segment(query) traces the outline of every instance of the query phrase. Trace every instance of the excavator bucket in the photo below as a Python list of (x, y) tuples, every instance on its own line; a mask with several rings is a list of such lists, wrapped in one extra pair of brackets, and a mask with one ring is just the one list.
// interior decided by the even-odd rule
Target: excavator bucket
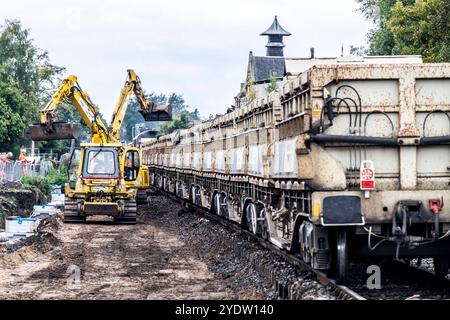
[(172, 109), (170, 105), (158, 105), (153, 108), (152, 111), (146, 112), (141, 110), (139, 111), (142, 115), (143, 116), (145, 121), (171, 121), (172, 119)]
[(66, 139), (76, 139), (80, 134), (80, 128), (76, 125), (72, 123), (56, 122), (49, 125), (35, 124), (28, 126), (28, 131), (33, 141), (61, 140)]

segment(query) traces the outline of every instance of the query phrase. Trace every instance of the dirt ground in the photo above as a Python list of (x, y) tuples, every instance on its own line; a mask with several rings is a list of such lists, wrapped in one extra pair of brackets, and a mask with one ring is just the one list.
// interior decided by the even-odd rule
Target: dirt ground
[(49, 199), (37, 188), (33, 186), (23, 186), (21, 183), (15, 182), (0, 181), (0, 229), (4, 229), (4, 216), (26, 216), (30, 214), (35, 204), (44, 203)]
[[(180, 240), (176, 232), (158, 226), (157, 222), (143, 217), (135, 226), (120, 226), (95, 223), (84, 225), (63, 225), (59, 216), (52, 224), (52, 229), (42, 239), (29, 246), (24, 246), (11, 253), (3, 253), (0, 257), (0, 299), (155, 299), (203, 299), (208, 298), (225, 299), (234, 296), (223, 284), (223, 280), (215, 277), (206, 264), (191, 255), (189, 247)], [(77, 283), (77, 267), (80, 271), (80, 281)], [(52, 240), (46, 239), (49, 235)]]
[[(292, 268), (283, 261), (216, 224), (192, 213), (179, 214), (180, 205), (162, 196), (153, 196), (149, 204), (138, 207), (139, 216), (137, 225), (127, 226), (113, 225), (107, 222), (94, 222), (83, 225), (75, 224), (63, 224), (61, 215), (53, 217), (40, 227), (39, 235), (20, 244), (11, 246), (0, 245), (0, 299), (272, 299), (277, 298), (273, 283), (256, 271), (258, 265), (264, 264), (275, 269), (280, 276), (289, 277), (297, 276)], [(313, 281), (305, 280), (301, 283), (303, 299), (326, 299), (330, 297), (324, 288)]]

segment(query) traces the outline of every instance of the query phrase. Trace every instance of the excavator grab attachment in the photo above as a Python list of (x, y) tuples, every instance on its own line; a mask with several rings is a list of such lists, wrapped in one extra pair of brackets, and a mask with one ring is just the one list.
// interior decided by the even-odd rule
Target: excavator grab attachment
[(73, 123), (58, 122), (54, 122), (48, 125), (37, 123), (39, 124), (33, 124), (28, 126), (28, 131), (32, 140), (35, 141), (61, 140), (66, 139), (75, 139), (79, 137), (80, 133), (80, 129), (77, 125)]
[(154, 106), (151, 110), (147, 112), (148, 111), (139, 110), (145, 121), (171, 121), (172, 119), (172, 109), (170, 105), (157, 105), (159, 106)]

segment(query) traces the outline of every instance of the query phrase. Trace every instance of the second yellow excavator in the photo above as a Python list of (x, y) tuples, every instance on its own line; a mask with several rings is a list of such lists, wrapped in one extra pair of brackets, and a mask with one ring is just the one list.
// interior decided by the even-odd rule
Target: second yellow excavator
[(64, 222), (85, 222), (87, 217), (93, 215), (107, 215), (113, 217), (116, 224), (136, 224), (136, 195), (138, 190), (147, 189), (149, 185), (148, 168), (143, 164), (140, 149), (126, 145), (120, 141), (120, 133), (130, 97), (134, 94), (140, 106), (140, 112), (146, 121), (171, 121), (171, 107), (167, 105), (156, 106), (153, 102), (146, 99), (138, 76), (131, 69), (127, 71), (128, 77), (122, 89), (109, 126), (105, 125), (99, 114), (99, 108), (93, 104), (88, 94), (82, 90), (77, 81), (77, 77), (72, 75), (63, 80), (59, 87), (49, 102), (40, 112), (40, 122), (29, 126), (29, 134), (34, 141), (67, 139), (77, 138), (80, 132), (77, 126), (71, 123), (65, 123), (54, 121), (56, 111), (63, 102), (67, 102), (76, 109), (91, 132), (91, 142), (82, 143), (80, 148), (75, 148), (71, 154), (68, 167), (69, 182), (65, 186)]

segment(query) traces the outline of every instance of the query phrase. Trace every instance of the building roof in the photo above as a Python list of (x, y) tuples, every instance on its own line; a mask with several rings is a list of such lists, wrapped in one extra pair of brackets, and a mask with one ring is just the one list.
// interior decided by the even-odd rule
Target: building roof
[(271, 26), (264, 32), (259, 35), (265, 35), (269, 36), (273, 35), (290, 36), (291, 34), (282, 28), (278, 22), (277, 17), (276, 15)]
[(285, 62), (283, 57), (270, 57), (252, 56), (250, 64), (251, 72), (253, 76), (253, 81), (256, 83), (263, 82), (269, 80), (272, 76), (278, 78), (283, 78), (285, 71)]

